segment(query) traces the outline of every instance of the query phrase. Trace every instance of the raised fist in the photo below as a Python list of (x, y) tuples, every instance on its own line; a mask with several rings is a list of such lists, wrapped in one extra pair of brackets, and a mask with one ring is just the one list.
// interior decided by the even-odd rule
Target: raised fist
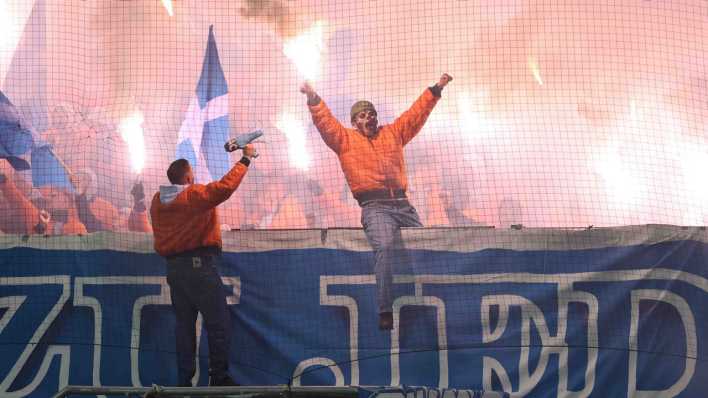
[(447, 84), (453, 80), (453, 77), (446, 73), (443, 73), (438, 83), (437, 84), (440, 88), (444, 88)]
[(257, 153), (255, 147), (251, 144), (247, 144), (243, 149), (243, 155), (244, 157), (248, 157), (250, 159), (257, 157)]
[(317, 95), (315, 91), (308, 82), (304, 82), (301, 87), (300, 90), (300, 92), (305, 94), (309, 97), (312, 97)]
[(145, 197), (144, 189), (143, 185), (141, 181), (135, 183), (130, 192), (133, 197), (135, 203), (142, 201)]

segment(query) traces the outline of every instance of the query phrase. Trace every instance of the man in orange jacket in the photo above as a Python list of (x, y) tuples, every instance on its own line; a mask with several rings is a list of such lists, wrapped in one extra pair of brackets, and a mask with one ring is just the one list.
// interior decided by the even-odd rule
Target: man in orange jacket
[(50, 234), (50, 215), (45, 204), (40, 208), (27, 197), (16, 185), (12, 174), (2, 169), (2, 164), (4, 160), (0, 159), (0, 231), (4, 233), (25, 235), (32, 234)]
[(410, 108), (389, 125), (379, 126), (375, 107), (369, 101), (358, 101), (352, 106), (350, 115), (353, 129), (344, 127), (334, 116), (312, 87), (307, 83), (303, 84), (300, 91), (306, 95), (313, 121), (324, 141), (337, 155), (351, 191), (362, 209), (361, 221), (368, 240), (374, 251), (375, 259), (374, 269), (376, 277), (379, 314), (379, 329), (388, 330), (393, 328), (392, 305), (392, 268), (397, 260), (403, 256), (403, 244), (399, 227), (423, 227), (416, 211), (406, 197), (407, 180), (402, 148), (417, 135), (440, 98), (442, 90), (453, 78), (445, 73), (435, 85), (426, 89)]
[(70, 194), (65, 189), (46, 186), (35, 189), (36, 195), (29, 195), (17, 185), (22, 179), (17, 177), (11, 166), (4, 160), (0, 159), (0, 211), (0, 230), (6, 233), (21, 234), (85, 235), (87, 232), (85, 226), (81, 222), (70, 198)]
[(216, 268), (221, 256), (222, 240), (216, 207), (228, 199), (239, 186), (255, 153), (255, 149), (250, 144), (243, 149), (243, 156), (222, 179), (205, 185), (195, 184), (192, 169), (186, 159), (175, 160), (168, 169), (167, 176), (172, 185), (160, 187), (160, 191), (153, 196), (150, 210), (153, 224), (155, 250), (167, 260), (167, 281), (170, 287), (172, 305), (176, 314), (176, 344), (179, 386), (192, 386), (192, 379), (195, 373), (196, 333), (195, 326), (198, 313), (202, 314), (208, 337), (210, 386), (236, 385), (228, 372), (228, 360), (231, 336), (231, 323), (221, 278)]

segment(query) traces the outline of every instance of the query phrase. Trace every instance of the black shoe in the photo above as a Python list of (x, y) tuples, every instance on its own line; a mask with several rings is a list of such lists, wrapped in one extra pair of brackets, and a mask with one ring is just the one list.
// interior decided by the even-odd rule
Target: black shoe
[(227, 376), (219, 377), (221, 378), (210, 377), (209, 386), (241, 386), (235, 382), (229, 375), (225, 375)]
[(379, 313), (379, 329), (382, 330), (392, 330), (393, 328), (393, 319), (392, 312), (381, 312), (383, 313)]

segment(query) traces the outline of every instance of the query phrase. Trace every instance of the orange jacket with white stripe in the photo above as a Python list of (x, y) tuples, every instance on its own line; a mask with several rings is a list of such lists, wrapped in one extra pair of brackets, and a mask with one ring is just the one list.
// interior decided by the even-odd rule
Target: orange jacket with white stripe
[(392, 124), (381, 126), (378, 132), (373, 138), (369, 138), (357, 130), (344, 127), (333, 115), (322, 99), (315, 105), (309, 105), (313, 121), (324, 141), (338, 156), (343, 171), (352, 193), (356, 195), (363, 192), (386, 189), (407, 189), (407, 180), (402, 148), (419, 133), (440, 97), (434, 95), (430, 89), (426, 89), (407, 111), (397, 118)]
[(197, 248), (213, 246), (221, 248), (222, 244), (220, 227), (216, 206), (227, 200), (239, 186), (248, 169), (243, 160), (232, 167), (230, 171), (220, 180), (205, 185), (199, 184), (194, 184), (186, 186), (173, 197), (168, 196), (169, 190), (163, 188), (178, 187), (182, 186), (167, 186), (161, 187), (161, 192), (156, 193), (153, 198), (150, 209), (154, 238), (154, 245), (156, 252), (163, 256), (169, 256)]

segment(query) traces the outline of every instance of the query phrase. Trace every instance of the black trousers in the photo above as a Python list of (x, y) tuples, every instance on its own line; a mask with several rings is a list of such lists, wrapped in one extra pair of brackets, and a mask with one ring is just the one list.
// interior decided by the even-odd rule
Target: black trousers
[(167, 279), (171, 292), (171, 300), (176, 316), (176, 343), (178, 374), (178, 386), (191, 386), (191, 381), (196, 371), (196, 322), (198, 313), (202, 314), (203, 321), (207, 334), (209, 350), (209, 376), (215, 380), (220, 380), (228, 376), (228, 356), (230, 351), (231, 333), (231, 321), (226, 302), (226, 296), (221, 278), (216, 267), (221, 260), (219, 254), (193, 257), (176, 257), (167, 259), (168, 264)]

